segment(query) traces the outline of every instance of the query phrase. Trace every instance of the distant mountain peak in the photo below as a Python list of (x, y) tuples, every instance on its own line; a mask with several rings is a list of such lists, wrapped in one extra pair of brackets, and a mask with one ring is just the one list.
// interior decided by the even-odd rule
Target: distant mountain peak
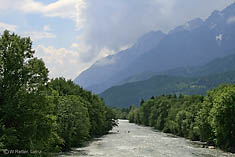
[(187, 22), (183, 25), (177, 27), (168, 33), (170, 34), (183, 31), (191, 31), (203, 25), (204, 21), (200, 18), (196, 18), (196, 19), (191, 20)]
[(235, 2), (233, 3), (227, 7), (222, 11), (222, 13), (227, 14), (232, 14), (230, 13), (235, 14)]
[[(151, 71), (156, 72), (167, 70), (177, 67), (202, 65), (213, 59), (230, 54), (229, 50), (235, 49), (234, 41), (235, 43), (235, 2), (221, 11), (215, 10), (208, 18), (204, 20), (197, 18), (189, 21), (183, 25), (177, 27), (166, 35), (160, 31), (152, 31), (145, 34), (135, 42), (133, 46), (127, 49), (99, 60), (88, 69), (80, 74), (75, 80), (76, 83), (81, 85), (86, 89), (92, 90), (94, 92), (99, 93), (112, 86), (122, 84), (127, 78)], [(134, 78), (133, 80), (138, 80), (138, 78)]]
[(217, 10), (216, 10), (212, 12), (211, 17), (216, 17), (225, 15), (223, 13)]
[(194, 19), (188, 22), (184, 25), (184, 28), (187, 30), (191, 30), (195, 29), (199, 27), (203, 24), (203, 20), (201, 18), (198, 18)]
[[(209, 28), (213, 29), (219, 24), (228, 24), (235, 23), (235, 3), (233, 3), (221, 11), (217, 10), (213, 11), (210, 16), (209, 16), (205, 22), (202, 19), (198, 18), (192, 20), (187, 22), (183, 25), (181, 25), (170, 31), (169, 34), (170, 34), (183, 31), (191, 31), (203, 25), (204, 23), (208, 25)], [(228, 22), (225, 22), (226, 21)]]

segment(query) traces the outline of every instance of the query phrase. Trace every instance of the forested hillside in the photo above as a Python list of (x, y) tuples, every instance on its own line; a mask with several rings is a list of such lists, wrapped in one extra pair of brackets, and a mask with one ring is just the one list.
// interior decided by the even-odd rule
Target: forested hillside
[[(42, 60), (35, 57), (30, 38), (22, 38), (14, 33), (12, 34), (8, 31), (4, 31), (0, 38), (0, 150), (23, 150), (25, 155), (32, 155), (33, 151), (38, 156), (43, 156), (49, 153), (68, 150), (72, 147), (78, 147), (91, 138), (105, 134), (116, 125), (115, 116), (113, 110), (106, 106), (101, 98), (87, 91), (76, 85), (70, 80), (66, 80), (63, 78), (58, 78), (51, 80), (48, 77), (48, 70)], [(18, 152), (12, 152), (14, 155)]]
[(176, 135), (188, 138), (192, 140), (198, 140), (202, 141), (207, 142), (208, 145), (214, 145), (223, 149), (233, 152), (235, 152), (235, 138), (234, 133), (235, 129), (234, 125), (235, 119), (234, 120), (235, 110), (235, 85), (220, 85), (219, 87), (211, 90), (207, 92), (206, 96), (196, 95), (191, 96), (179, 95), (180, 96), (172, 95), (164, 95), (156, 97), (151, 98), (146, 101), (142, 101), (139, 107), (131, 106), (129, 110), (128, 119), (132, 122), (143, 125), (150, 126), (167, 133), (172, 133)]
[(137, 105), (143, 99), (147, 99), (153, 96), (158, 96), (164, 94), (181, 94), (179, 93), (190, 95), (196, 94), (200, 94), (205, 95), (207, 90), (216, 87), (222, 83), (235, 83), (235, 71), (230, 71), (225, 73), (206, 75), (208, 76), (194, 77), (171, 76), (169, 75), (158, 75), (151, 78), (143, 81), (139, 81), (118, 86), (112, 87), (99, 95), (104, 99), (106, 103), (114, 107), (127, 107), (133, 104)]

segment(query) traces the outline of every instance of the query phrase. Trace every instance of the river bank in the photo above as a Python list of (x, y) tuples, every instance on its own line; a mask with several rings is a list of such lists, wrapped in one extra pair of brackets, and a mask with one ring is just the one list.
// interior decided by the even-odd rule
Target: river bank
[(202, 148), (200, 144), (196, 144), (189, 140), (179, 137), (173, 137), (168, 134), (156, 131), (149, 127), (144, 127), (129, 123), (127, 120), (119, 120), (119, 127), (115, 127), (109, 134), (102, 137), (94, 140), (86, 147), (80, 148), (76, 148), (69, 152), (59, 155), (58, 157), (76, 156), (83, 157), (91, 156), (98, 157), (126, 157), (124, 156), (133, 157), (186, 157), (235, 157), (235, 154), (229, 153), (224, 152), (218, 149), (214, 149)]

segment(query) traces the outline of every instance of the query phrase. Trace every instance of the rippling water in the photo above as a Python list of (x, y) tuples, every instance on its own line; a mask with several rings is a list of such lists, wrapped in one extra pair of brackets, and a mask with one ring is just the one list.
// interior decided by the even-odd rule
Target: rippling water
[(59, 156), (59, 157), (74, 156), (89, 157), (87, 156), (100, 157), (235, 157), (235, 154), (227, 153), (220, 150), (215, 149), (201, 148), (201, 146), (187, 140), (183, 138), (171, 136), (171, 135), (155, 131), (148, 127), (144, 127), (133, 124), (129, 124), (127, 120), (119, 120), (119, 127), (114, 128), (109, 134), (100, 138), (96, 139), (87, 146), (88, 147), (74, 149), (74, 150), (68, 153)]

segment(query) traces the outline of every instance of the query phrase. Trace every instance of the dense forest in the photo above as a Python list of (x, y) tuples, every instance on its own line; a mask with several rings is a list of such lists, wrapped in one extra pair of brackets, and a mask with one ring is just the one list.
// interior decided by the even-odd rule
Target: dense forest
[[(8, 31), (4, 31), (0, 38), (0, 123), (0, 150), (24, 150), (24, 155), (29, 155), (36, 152), (36, 156), (42, 156), (48, 153), (69, 150), (73, 147), (78, 147), (91, 138), (103, 135), (117, 125), (115, 112), (104, 104), (103, 100), (90, 92), (83, 89), (69, 80), (62, 78), (56, 78), (51, 80), (47, 77), (49, 72), (42, 60), (35, 57), (30, 38), (23, 38), (15, 34)], [(13, 156), (20, 152), (12, 152)]]
[[(164, 95), (156, 97), (153, 97), (146, 101), (142, 100), (139, 107), (132, 106), (127, 110), (122, 110), (122, 112), (119, 112), (119, 116), (127, 117), (130, 122), (142, 125), (154, 127), (154, 128), (167, 133), (172, 133), (176, 135), (188, 138), (192, 140), (198, 140), (206, 142), (210, 145), (214, 145), (228, 151), (235, 152), (235, 85), (220, 85), (220, 86), (207, 92), (206, 96), (194, 95), (190, 96), (182, 95)], [(129, 113), (127, 116), (127, 111)]]
[[(152, 95), (159, 96), (163, 94), (172, 94), (177, 93), (175, 94), (196, 95), (206, 95), (207, 90), (210, 90), (218, 86), (223, 83), (235, 83), (235, 70), (225, 72), (212, 74), (204, 76), (196, 77), (183, 76), (163, 75), (158, 75), (154, 76), (149, 79), (142, 81), (133, 82), (118, 86), (113, 87), (100, 94), (101, 97), (104, 98), (105, 102), (113, 107), (124, 107), (129, 106), (132, 104), (138, 104), (141, 100), (142, 97), (145, 100), (149, 98)], [(222, 67), (226, 69), (227, 65)], [(235, 59), (234, 59), (232, 63), (234, 64)], [(219, 68), (217, 72), (222, 72), (219, 70)], [(228, 60), (224, 60), (225, 63)]]

